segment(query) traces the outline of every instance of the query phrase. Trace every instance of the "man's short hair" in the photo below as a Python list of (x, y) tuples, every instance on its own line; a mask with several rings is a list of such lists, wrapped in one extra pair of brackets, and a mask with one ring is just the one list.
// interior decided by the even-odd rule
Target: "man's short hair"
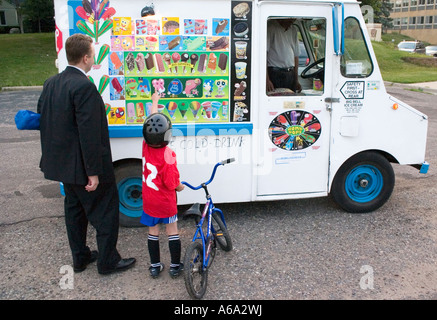
[(86, 35), (82, 34), (74, 34), (67, 39), (65, 45), (67, 60), (69, 64), (74, 65), (78, 64), (85, 55), (91, 55), (91, 45), (93, 42), (92, 38)]

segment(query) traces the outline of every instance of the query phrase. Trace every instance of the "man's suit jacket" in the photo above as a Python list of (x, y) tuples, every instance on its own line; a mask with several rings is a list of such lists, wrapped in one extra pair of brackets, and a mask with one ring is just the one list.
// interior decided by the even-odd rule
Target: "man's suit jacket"
[(44, 84), (43, 90), (39, 100), (37, 110), (41, 115), (40, 126), (42, 155), (40, 165), (46, 179), (58, 181), (70, 184), (86, 185), (88, 181), (88, 176), (99, 175), (99, 182), (114, 182), (114, 175), (107, 122), (104, 103), (95, 85), (79, 70), (73, 67), (67, 67), (63, 72), (48, 79)]

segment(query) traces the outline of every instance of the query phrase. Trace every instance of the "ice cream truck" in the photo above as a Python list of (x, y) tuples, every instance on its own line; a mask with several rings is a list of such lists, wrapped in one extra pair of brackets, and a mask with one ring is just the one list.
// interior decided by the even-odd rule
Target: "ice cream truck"
[[(100, 92), (106, 106), (113, 160), (120, 197), (120, 221), (123, 226), (137, 226), (142, 210), (142, 124), (150, 113), (151, 93), (160, 93), (159, 110), (172, 120), (173, 136), (170, 146), (176, 153), (181, 179), (196, 185), (207, 180), (215, 163), (228, 158), (236, 158), (235, 162), (220, 170), (211, 186), (216, 202), (241, 202), (318, 197), (331, 195), (344, 211), (357, 213), (375, 211), (388, 200), (393, 190), (395, 181), (392, 163), (415, 166), (422, 174), (429, 168), (425, 158), (428, 119), (426, 115), (388, 94), (385, 87), (358, 2), (354, 0), (335, 1), (327, 0), (243, 0), (169, 0), (143, 1), (55, 0), (57, 62), (60, 72), (67, 66), (64, 42), (73, 33), (84, 33), (93, 38), (96, 51), (95, 65), (88, 75)], [(302, 91), (279, 88), (269, 91), (266, 87), (268, 26), (271, 21), (291, 18), (297, 35), (301, 60), (297, 68)], [(182, 205), (201, 201), (202, 194), (186, 189), (178, 194), (178, 203)]]

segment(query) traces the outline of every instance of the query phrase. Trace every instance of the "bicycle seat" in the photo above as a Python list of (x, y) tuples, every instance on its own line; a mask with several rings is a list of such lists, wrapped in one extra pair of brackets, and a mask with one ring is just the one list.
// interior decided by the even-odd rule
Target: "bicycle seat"
[(194, 203), (190, 208), (183, 213), (183, 218), (196, 217), (201, 217), (202, 215), (200, 209), (200, 203)]

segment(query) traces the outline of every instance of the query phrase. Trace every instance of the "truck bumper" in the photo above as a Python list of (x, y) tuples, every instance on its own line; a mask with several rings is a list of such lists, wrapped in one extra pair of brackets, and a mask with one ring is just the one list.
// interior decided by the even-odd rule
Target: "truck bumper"
[(420, 168), (420, 169), (419, 173), (424, 174), (426, 174), (428, 171), (429, 167), (429, 163), (425, 161), (426, 162), (423, 162)]
[(421, 164), (410, 165), (419, 170), (419, 173), (423, 174), (427, 174), (429, 169), (429, 165), (430, 166), (428, 162), (425, 161)]

